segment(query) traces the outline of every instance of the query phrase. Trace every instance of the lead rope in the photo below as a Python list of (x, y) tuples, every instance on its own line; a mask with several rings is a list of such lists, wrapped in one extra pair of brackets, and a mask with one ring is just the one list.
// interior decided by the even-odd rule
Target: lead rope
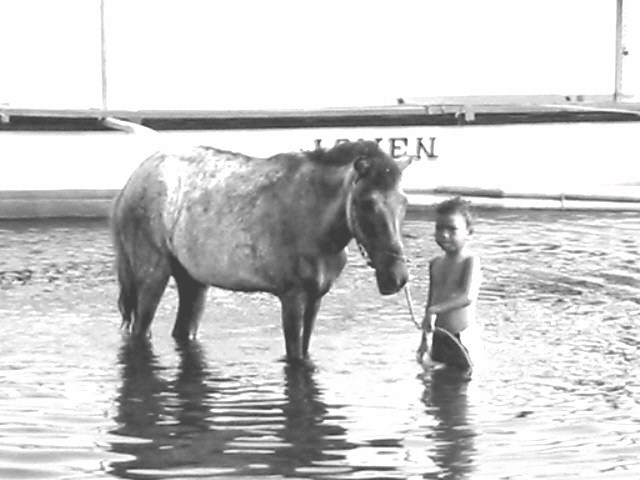
[[(353, 236), (358, 249), (361, 255), (369, 267), (373, 267), (373, 263), (363, 246), (358, 237), (358, 232), (360, 231), (354, 218), (351, 210), (352, 200), (352, 192), (350, 191), (347, 198), (346, 207), (346, 216), (348, 228)], [(417, 320), (414, 312), (413, 303), (409, 287), (408, 288), (408, 281), (403, 288), (411, 320), (418, 330), (422, 330), (422, 325)]]
[(418, 330), (422, 330), (422, 326), (421, 325), (416, 319), (414, 312), (412, 299), (410, 291), (408, 285), (408, 281), (403, 288), (404, 290), (407, 303), (411, 319), (414, 325)]

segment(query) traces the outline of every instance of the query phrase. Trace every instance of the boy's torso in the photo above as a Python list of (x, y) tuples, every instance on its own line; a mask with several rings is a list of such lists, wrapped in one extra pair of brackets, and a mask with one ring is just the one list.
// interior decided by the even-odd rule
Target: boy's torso
[[(469, 269), (471, 268), (472, 256), (468, 255), (452, 258), (445, 256), (435, 258), (432, 263), (431, 276), (432, 274), (431, 285), (432, 290), (431, 299), (431, 304), (436, 305), (442, 302), (450, 300), (453, 296), (461, 291), (464, 287), (466, 276), (470, 274)], [(456, 334), (468, 327), (473, 320), (475, 308), (475, 299), (472, 300), (471, 304), (465, 307), (438, 314), (436, 320), (436, 326), (443, 328), (454, 334)]]

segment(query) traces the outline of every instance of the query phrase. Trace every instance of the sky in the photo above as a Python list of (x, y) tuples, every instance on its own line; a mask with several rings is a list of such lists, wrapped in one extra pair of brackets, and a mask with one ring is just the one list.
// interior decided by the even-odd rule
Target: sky
[[(611, 94), (614, 88), (615, 0), (402, 0), (370, 2), (354, 0), (268, 0), (211, 1), (207, 0), (104, 0), (107, 86), (107, 107), (114, 109), (225, 109), (304, 108), (393, 105), (399, 97), (407, 99), (460, 95)], [(18, 108), (98, 108), (102, 107), (100, 12), (100, 0), (0, 0), (0, 14), (5, 41), (0, 42), (0, 104)], [(640, 45), (634, 30), (627, 24), (628, 39)], [(640, 18), (636, 7), (630, 7), (630, 19)], [(634, 48), (624, 62), (635, 64)], [(640, 78), (630, 67), (631, 84)]]

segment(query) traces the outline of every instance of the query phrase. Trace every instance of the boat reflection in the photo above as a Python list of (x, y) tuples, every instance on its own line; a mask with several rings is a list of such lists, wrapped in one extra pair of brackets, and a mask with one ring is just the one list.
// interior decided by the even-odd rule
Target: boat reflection
[(197, 341), (175, 346), (180, 361), (175, 372), (161, 363), (149, 341), (131, 339), (123, 343), (119, 353), (122, 383), (117, 400), (117, 410), (114, 419), (119, 426), (111, 433), (122, 439), (111, 443), (112, 451), (127, 455), (128, 459), (111, 464), (111, 474), (121, 478), (150, 475), (156, 478), (178, 476), (186, 478), (207, 475), (271, 476), (275, 475), (309, 477), (344, 459), (343, 452), (355, 447), (345, 441), (344, 417), (330, 413), (336, 409), (322, 402), (322, 392), (315, 379), (313, 370), (299, 365), (286, 365), (280, 383), (276, 385), (251, 385), (247, 379), (214, 374), (213, 369), (208, 365), (203, 347)]

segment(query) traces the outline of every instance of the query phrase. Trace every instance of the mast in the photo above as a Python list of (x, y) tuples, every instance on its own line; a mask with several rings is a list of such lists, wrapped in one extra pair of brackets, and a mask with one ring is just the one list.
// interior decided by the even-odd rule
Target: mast
[(107, 63), (106, 40), (105, 11), (105, 0), (100, 0), (100, 31), (101, 37), (100, 41), (101, 49), (101, 83), (102, 105), (102, 109), (106, 111), (107, 109)]
[(624, 11), (623, 0), (616, 0), (616, 29), (615, 36), (616, 34), (615, 45), (615, 83), (614, 87), (613, 100), (617, 102), (622, 99), (623, 94), (622, 87), (622, 70), (623, 58), (627, 53), (623, 44), (624, 34)]

